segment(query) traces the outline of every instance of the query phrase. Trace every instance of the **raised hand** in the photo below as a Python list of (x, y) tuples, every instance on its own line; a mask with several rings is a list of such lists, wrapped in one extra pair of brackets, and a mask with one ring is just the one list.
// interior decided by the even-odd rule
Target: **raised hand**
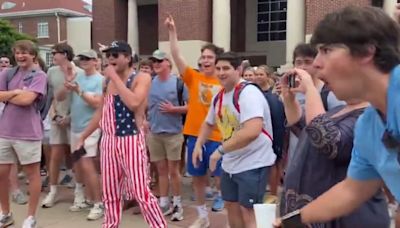
[(176, 28), (174, 20), (171, 14), (167, 14), (169, 15), (167, 16), (164, 23), (168, 30), (171, 31), (176, 31)]

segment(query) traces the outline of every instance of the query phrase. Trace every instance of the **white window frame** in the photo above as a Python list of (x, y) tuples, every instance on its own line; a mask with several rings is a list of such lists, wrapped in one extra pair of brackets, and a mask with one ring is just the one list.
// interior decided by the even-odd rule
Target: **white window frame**
[(22, 22), (19, 22), (18, 25), (18, 31), (19, 33), (23, 33), (23, 26)]
[(53, 56), (51, 52), (46, 52), (45, 55), (45, 61), (47, 66), (50, 66), (51, 65), (53, 60)]
[(37, 38), (49, 38), (49, 26), (48, 22), (38, 22), (37, 27)]

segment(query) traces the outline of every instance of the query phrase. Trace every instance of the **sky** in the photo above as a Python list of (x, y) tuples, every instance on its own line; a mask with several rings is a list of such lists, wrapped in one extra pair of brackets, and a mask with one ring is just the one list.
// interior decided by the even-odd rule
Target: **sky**
[(92, 0), (83, 0), (83, 1), (88, 3), (91, 4), (92, 4)]

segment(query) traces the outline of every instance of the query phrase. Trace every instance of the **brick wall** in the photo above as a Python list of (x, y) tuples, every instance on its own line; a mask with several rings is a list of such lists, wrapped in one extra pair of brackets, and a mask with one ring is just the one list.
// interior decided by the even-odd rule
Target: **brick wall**
[[(28, 34), (37, 39), (39, 45), (50, 45), (54, 44), (58, 42), (57, 21), (55, 16), (41, 16), (37, 17), (29, 17), (14, 19), (9, 20), (15, 27), (18, 31), (19, 22), (22, 24), (22, 32)], [(49, 34), (49, 38), (37, 38), (38, 28), (38, 22), (48, 22)], [(60, 16), (60, 41), (67, 39), (66, 28), (66, 17)]]
[(178, 32), (178, 40), (193, 40), (212, 41), (212, 0), (159, 0), (159, 10), (158, 8), (159, 16), (159, 41), (168, 41), (168, 33), (164, 25), (164, 21), (166, 17), (168, 11), (175, 19)]
[(329, 13), (350, 5), (363, 6), (369, 5), (371, 4), (371, 0), (317, 0), (319, 1), (313, 0), (305, 0), (306, 2), (306, 34), (311, 34), (320, 20), (322, 20), (325, 15)]
[(93, 36), (92, 43), (92, 47), (96, 49), (98, 47), (97, 43), (109, 44), (112, 41), (117, 39), (120, 40), (127, 40), (127, 1), (121, 0), (97, 0), (93, 2), (93, 15), (92, 32)]

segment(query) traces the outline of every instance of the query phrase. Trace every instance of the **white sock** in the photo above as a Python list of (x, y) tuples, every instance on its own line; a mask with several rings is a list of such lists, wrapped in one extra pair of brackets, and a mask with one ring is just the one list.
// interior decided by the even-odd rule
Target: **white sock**
[(208, 218), (208, 212), (205, 204), (203, 205), (201, 205), (196, 207), (197, 209), (199, 218)]
[(50, 185), (50, 193), (52, 194), (56, 194), (57, 192), (57, 185)]
[(83, 184), (81, 183), (76, 183), (75, 188), (75, 192), (83, 192)]
[(182, 206), (181, 203), (181, 196), (173, 196), (173, 206), (176, 206), (181, 207)]
[(160, 197), (160, 206), (163, 207), (167, 206), (169, 203), (169, 197), (167, 196), (165, 197)]
[(73, 177), (73, 174), (72, 169), (67, 169), (66, 172), (66, 174), (72, 177)]
[(210, 186), (206, 186), (205, 190), (206, 192), (206, 194), (212, 194), (213, 192), (211, 187)]

